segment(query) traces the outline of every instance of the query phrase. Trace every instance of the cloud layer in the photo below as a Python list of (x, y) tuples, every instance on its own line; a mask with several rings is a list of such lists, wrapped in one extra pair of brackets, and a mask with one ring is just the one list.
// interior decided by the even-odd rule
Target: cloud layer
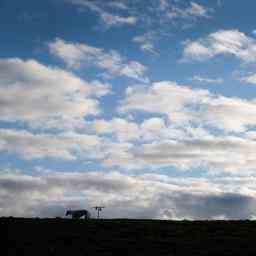
[[(134, 176), (122, 174), (118, 172), (111, 172), (57, 173), (51, 172), (39, 177), (19, 174), (15, 175), (6, 174), (0, 176), (0, 215), (9, 216), (38, 216), (47, 217), (58, 216), (62, 217), (68, 207), (77, 208), (88, 208), (92, 212), (91, 207), (98, 203), (108, 205), (103, 214), (105, 218), (129, 218), (192, 219), (248, 219), (252, 217), (256, 209), (255, 188), (250, 178), (241, 178), (234, 181), (226, 179), (218, 179), (211, 181), (204, 179), (195, 179), (191, 178), (183, 179), (172, 178), (164, 175), (146, 174)], [(248, 189), (242, 192), (236, 192), (244, 185), (248, 186)]]

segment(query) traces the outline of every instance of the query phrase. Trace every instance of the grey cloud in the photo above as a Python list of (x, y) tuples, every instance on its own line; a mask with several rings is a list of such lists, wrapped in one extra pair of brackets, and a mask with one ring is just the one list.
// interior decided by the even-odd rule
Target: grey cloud
[(219, 195), (208, 195), (204, 196), (192, 195), (185, 194), (177, 197), (175, 200), (177, 214), (185, 216), (188, 212), (192, 217), (193, 215), (192, 219), (196, 218), (201, 219), (212, 219), (216, 218), (231, 219), (249, 219), (254, 213), (256, 209), (256, 200), (254, 197), (238, 194), (228, 193), (224, 193)]
[(197, 178), (184, 180), (156, 174), (152, 175), (143, 174), (134, 176), (115, 172), (106, 173), (100, 172), (86, 172), (82, 173), (50, 173), (37, 177), (33, 176), (15, 175), (0, 175), (0, 215), (53, 217), (62, 216), (68, 207), (77, 208), (84, 207), (90, 209), (94, 204), (101, 203), (108, 207), (102, 212), (106, 218), (120, 218), (124, 217), (131, 218), (146, 218), (203, 219), (226, 218), (238, 219), (243, 218), (250, 218), (256, 210), (255, 189), (254, 185), (250, 194), (237, 193), (234, 186), (229, 187), (229, 192), (226, 191), (227, 187), (220, 182)]
[[(215, 169), (221, 171), (240, 171), (241, 169), (248, 170), (254, 170), (255, 161), (253, 161), (256, 146), (255, 142), (244, 139), (232, 137), (216, 137), (209, 139), (204, 139), (200, 140), (198, 139), (185, 141), (183, 140), (178, 140), (174, 142), (159, 143), (145, 144), (135, 150), (132, 154), (137, 164), (149, 166), (153, 164), (161, 166), (167, 166), (171, 165), (183, 169), (187, 169), (194, 168), (198, 166), (203, 166), (211, 169)], [(229, 157), (226, 157), (228, 153)]]

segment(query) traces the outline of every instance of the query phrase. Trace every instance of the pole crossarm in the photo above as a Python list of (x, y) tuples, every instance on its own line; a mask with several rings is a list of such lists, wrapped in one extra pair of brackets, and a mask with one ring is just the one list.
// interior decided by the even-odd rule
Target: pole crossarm
[(91, 208), (94, 208), (97, 212), (97, 217), (99, 220), (100, 216), (100, 212), (106, 207), (104, 206), (95, 206)]

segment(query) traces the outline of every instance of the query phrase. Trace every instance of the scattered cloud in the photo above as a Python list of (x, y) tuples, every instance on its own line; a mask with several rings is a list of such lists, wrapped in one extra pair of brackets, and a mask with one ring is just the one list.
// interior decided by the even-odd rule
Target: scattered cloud
[(193, 76), (190, 80), (202, 83), (211, 84), (219, 84), (223, 83), (223, 79), (221, 78), (212, 78), (204, 77), (196, 75), (194, 76)]
[[(170, 166), (180, 169), (188, 170), (195, 168), (203, 168), (207, 171), (230, 172), (237, 172), (242, 171), (246, 173), (254, 171), (255, 162), (255, 151), (256, 147), (255, 138), (251, 133), (256, 128), (256, 105), (254, 100), (243, 100), (239, 98), (230, 98), (210, 93), (208, 90), (194, 89), (171, 82), (164, 81), (154, 83), (150, 87), (137, 86), (126, 88), (126, 98), (122, 101), (119, 109), (120, 113), (129, 115), (139, 113), (153, 116), (139, 123), (134, 121), (118, 120), (122, 126), (117, 125), (117, 120), (94, 122), (98, 129), (98, 133), (112, 134), (121, 142), (130, 141), (124, 148), (109, 153), (103, 164), (108, 166), (117, 166), (129, 169), (161, 168)], [(226, 157), (228, 151), (230, 158)], [(250, 133), (250, 136), (245, 135)]]
[(183, 60), (192, 60), (203, 61), (214, 57), (220, 55), (229, 55), (234, 56), (242, 61), (247, 63), (256, 61), (256, 39), (252, 38), (237, 30), (222, 30), (209, 34), (207, 37), (199, 39), (195, 41), (186, 41), (185, 46), (183, 53)]
[(127, 5), (126, 5), (122, 2), (119, 3), (115, 1), (108, 1), (104, 2), (95, 0), (96, 1), (82, 0), (66, 0), (66, 2), (86, 8), (90, 9), (92, 11), (97, 14), (101, 18), (102, 22), (107, 28), (120, 26), (125, 25), (135, 25), (137, 22), (137, 17), (128, 15), (129, 16), (121, 16), (110, 12), (114, 10), (108, 10), (106, 9), (110, 9), (127, 10), (128, 9)]
[(256, 84), (256, 74), (250, 74), (252, 75), (245, 76), (239, 79), (240, 81), (248, 84)]
[(154, 42), (157, 38), (157, 35), (154, 33), (150, 32), (142, 35), (136, 36), (132, 39), (133, 42), (138, 44), (140, 45), (140, 49), (145, 52), (148, 52), (152, 54), (158, 54), (158, 53), (155, 47)]
[(136, 24), (137, 20), (136, 18), (131, 16), (127, 17), (123, 17), (115, 15), (107, 14), (109, 13), (103, 13), (101, 17), (104, 23), (108, 25), (106, 26), (121, 26), (123, 24), (127, 24), (132, 25)]
[(144, 76), (148, 68), (136, 61), (128, 61), (120, 55), (117, 51), (113, 50), (107, 52), (100, 48), (97, 48), (84, 44), (67, 42), (61, 39), (57, 39), (49, 44), (50, 53), (64, 61), (69, 68), (78, 68), (82, 65), (93, 66), (103, 70), (107, 72), (110, 77), (120, 76), (124, 76), (138, 80), (143, 82), (147, 82), (148, 78)]
[[(2, 84), (10, 84), (1, 95), (3, 104), (12, 98), (13, 92), (26, 93), (24, 88), (29, 87), (29, 98), (31, 99), (17, 109), (12, 110), (11, 100), (8, 108), (2, 108), (3, 113), (2, 120), (11, 121), (28, 122), (33, 127), (66, 127), (58, 120), (66, 120), (73, 121), (73, 115), (80, 120), (79, 126), (75, 123), (76, 127), (82, 127), (83, 134), (72, 132), (60, 132), (56, 134), (49, 134), (45, 133), (37, 134), (21, 130), (1, 129), (0, 134), (0, 151), (18, 155), (27, 160), (38, 158), (61, 158), (67, 160), (77, 160), (86, 155), (86, 159), (98, 159), (99, 163), (107, 167), (115, 166), (124, 169), (132, 169), (159, 168), (171, 166), (180, 169), (189, 169), (199, 167), (204, 167), (206, 171), (215, 170), (222, 172), (236, 172), (242, 170), (246, 173), (251, 172), (255, 165), (256, 142), (251, 133), (256, 125), (256, 103), (252, 100), (245, 100), (237, 98), (230, 98), (214, 94), (204, 89), (195, 89), (168, 81), (156, 82), (149, 86), (139, 85), (127, 88), (125, 97), (120, 103), (119, 111), (123, 117), (114, 117), (110, 120), (96, 119), (87, 122), (83, 120), (85, 112), (67, 112), (67, 120), (59, 114), (58, 118), (48, 111), (52, 105), (47, 105), (47, 113), (43, 108), (32, 105), (33, 95), (36, 95), (36, 104), (42, 98), (41, 93), (47, 97), (53, 97), (50, 88), (55, 85), (54, 98), (59, 85), (61, 94), (60, 75), (71, 76), (72, 91), (66, 84), (63, 98), (67, 94), (69, 99), (79, 95), (79, 100), (82, 88), (89, 95), (101, 96), (108, 92), (107, 88), (97, 85), (92, 88), (77, 78), (79, 83), (72, 84), (73, 75), (65, 71), (53, 70), (33, 61), (29, 62), (18, 61), (24, 67), (21, 71), (15, 66), (17, 61), (11, 61), (11, 71), (16, 67), (15, 72), (8, 72), (8, 68), (3, 69)], [(128, 120), (129, 115), (138, 112), (147, 114), (151, 117), (140, 119)], [(57, 85), (50, 80), (52, 71), (58, 81)], [(44, 81), (45, 76), (43, 72), (47, 72), (48, 80)], [(75, 90), (75, 96), (68, 95)], [(39, 67), (43, 69), (35, 74)], [(13, 105), (17, 106), (17, 99)], [(87, 130), (89, 135), (83, 133)], [(228, 151), (230, 158), (226, 157)], [(33, 79), (37, 81), (36, 86)], [(33, 68), (31, 72), (31, 64)]]
[(109, 28), (125, 26), (135, 26), (146, 32), (133, 38), (133, 42), (139, 44), (142, 51), (155, 54), (160, 50), (155, 48), (155, 42), (162, 40), (162, 38), (171, 33), (171, 28), (178, 26), (182, 28), (188, 28), (193, 26), (198, 20), (205, 19), (209, 19), (214, 11), (213, 9), (195, 2), (193, 1), (180, 1), (158, 0), (149, 1), (146, 5), (143, 1), (134, 1), (130, 0), (124, 1), (103, 1), (97, 0), (93, 1), (85, 0), (65, 0), (66, 2), (89, 10), (97, 14), (102, 22), (102, 26)]
[[(179, 18), (191, 19), (202, 18), (210, 18), (210, 14), (213, 10), (206, 7), (195, 2), (191, 1), (189, 6), (185, 8), (181, 8), (176, 6), (172, 6), (171, 9), (168, 14), (168, 17), (172, 19)], [(166, 2), (162, 1), (161, 6), (163, 6), (167, 7), (167, 6)]]

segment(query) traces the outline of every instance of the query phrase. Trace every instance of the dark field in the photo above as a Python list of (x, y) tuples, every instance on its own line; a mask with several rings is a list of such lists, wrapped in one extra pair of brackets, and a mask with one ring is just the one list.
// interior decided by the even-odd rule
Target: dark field
[(90, 255), (157, 255), (184, 255), (188, 256), (195, 255), (256, 255), (256, 222), (248, 221), (196, 221), (192, 222), (186, 221), (130, 220), (92, 220), (88, 221), (82, 220), (56, 219), (30, 219), (0, 218), (0, 222), (1, 234), (7, 237), (7, 241), (1, 240), (1, 246), (2, 250), (8, 248), (8, 255), (23, 255), (27, 256), (54, 255), (67, 255), (71, 256)]

